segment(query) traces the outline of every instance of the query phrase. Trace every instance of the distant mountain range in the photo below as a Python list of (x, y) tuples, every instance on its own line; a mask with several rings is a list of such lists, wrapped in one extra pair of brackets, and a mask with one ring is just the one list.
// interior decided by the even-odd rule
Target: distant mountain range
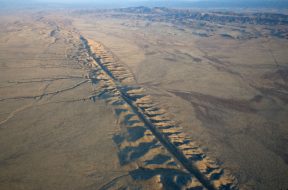
[(28, 0), (24, 1), (20, 0), (0, 0), (0, 8), (27, 7), (40, 6), (44, 7), (43, 4), (45, 4), (49, 7), (62, 7), (95, 8), (116, 8), (138, 6), (143, 6), (154, 7), (156, 6), (182, 8), (242, 8), (277, 8), (288, 9), (288, 0), (205, 0), (200, 1), (182, 0), (120, 0), (105, 0), (107, 1), (99, 0), (76, 0), (72, 1), (42, 0)]
[(156, 1), (147, 1), (145, 2), (146, 6), (155, 6), (176, 7), (182, 7), (180, 8), (187, 7), (208, 8), (288, 8), (288, 0), (210, 0), (204, 1), (206, 0), (200, 1), (196, 1), (182, 0), (178, 1), (174, 0), (160, 0)]

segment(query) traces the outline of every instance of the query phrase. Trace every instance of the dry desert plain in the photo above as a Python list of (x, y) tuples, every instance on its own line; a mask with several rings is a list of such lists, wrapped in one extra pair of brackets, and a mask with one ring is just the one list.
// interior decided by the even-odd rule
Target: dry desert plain
[[(0, 13), (0, 190), (75, 189), (244, 189), (279, 190), (288, 188), (288, 54), (288, 16), (271, 14), (263, 15), (251, 12), (235, 13), (208, 12), (172, 10), (161, 8), (150, 9), (143, 7), (126, 9), (108, 10), (67, 10), (55, 11), (49, 10), (37, 11), (31, 10)], [(246, 17), (245, 21), (230, 18)], [(248, 19), (258, 17), (253, 22)]]

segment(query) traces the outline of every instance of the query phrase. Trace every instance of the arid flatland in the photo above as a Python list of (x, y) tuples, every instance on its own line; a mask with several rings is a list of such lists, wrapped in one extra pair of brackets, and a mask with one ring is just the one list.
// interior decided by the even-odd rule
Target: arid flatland
[(277, 190), (288, 188), (288, 85), (288, 14), (269, 11), (244, 11), (238, 12), (203, 10), (136, 7), (119, 9), (95, 9), (31, 10), (0, 13), (0, 189), (102, 189), (245, 189)]

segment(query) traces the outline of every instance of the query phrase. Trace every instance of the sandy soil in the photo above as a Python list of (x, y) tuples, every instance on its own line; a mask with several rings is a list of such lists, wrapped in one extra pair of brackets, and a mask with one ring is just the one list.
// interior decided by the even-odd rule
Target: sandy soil
[(246, 40), (229, 39), (219, 36), (201, 37), (187, 29), (181, 30), (170, 23), (144, 20), (106, 17), (98, 17), (93, 14), (81, 15), (74, 11), (48, 12), (27, 12), (10, 15), (1, 15), (0, 27), (0, 189), (190, 189), (281, 189), (288, 187), (287, 113), (287, 40), (273, 37), (262, 37)]

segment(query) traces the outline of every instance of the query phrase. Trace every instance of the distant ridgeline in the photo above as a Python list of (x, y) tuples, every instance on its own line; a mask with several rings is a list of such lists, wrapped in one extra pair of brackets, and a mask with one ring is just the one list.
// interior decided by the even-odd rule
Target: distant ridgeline
[(284, 14), (268, 12), (256, 12), (252, 13), (244, 12), (220, 11), (211, 11), (207, 12), (197, 11), (190, 9), (182, 10), (184, 9), (171, 9), (163, 7), (158, 7), (152, 8), (142, 6), (138, 7), (134, 7), (118, 9), (118, 11), (122, 12), (148, 14), (158, 14), (161, 18), (161, 15), (167, 19), (175, 19), (179, 18), (184, 19), (193, 19), (197, 20), (210, 21), (220, 23), (227, 23), (231, 22), (235, 23), (248, 24), (272, 25), (288, 25), (288, 15)]
[[(74, 13), (79, 14), (95, 14), (98, 18), (105, 17), (122, 18), (140, 20), (151, 22), (164, 22), (171, 23), (180, 30), (186, 30), (192, 32), (192, 33), (202, 37), (207, 37), (215, 35), (219, 35), (225, 38), (242, 40), (269, 36), (284, 39), (288, 39), (288, 14), (285, 14), (285, 11), (276, 11), (272, 9), (263, 9), (248, 11), (244, 9), (236, 11), (228, 9), (219, 9), (210, 10), (185, 8), (187, 9), (160, 7), (156, 7), (152, 8), (143, 6), (137, 7), (110, 9), (100, 9), (96, 11), (92, 9), (75, 10)], [(249, 25), (258, 25), (260, 30), (249, 30)], [(231, 30), (234, 33), (223, 33), (223, 30), (221, 32), (221, 28), (226, 30), (227, 31)], [(219, 30), (219, 25), (221, 26)]]
[(194, 1), (182, 0), (178, 1), (174, 0), (167, 1), (163, 0), (160, 0), (156, 1), (146, 1), (147, 6), (156, 6), (175, 7), (179, 7), (183, 8), (186, 7), (209, 8), (285, 8), (283, 9), (288, 8), (288, 1), (286, 0), (220, 0)]
[(273, 8), (288, 9), (288, 0), (209, 0), (205, 1), (197, 0), (199, 1), (179, 0), (143, 0), (139, 1), (131, 0), (120, 1), (116, 0), (109, 0), (105, 1), (99, 0), (94, 1), (92, 0), (75, 0), (71, 1), (53, 0), (0, 0), (0, 9), (11, 8), (59, 8), (117, 8), (137, 6), (157, 7), (162, 6), (160, 7), (179, 8), (227, 8)]

